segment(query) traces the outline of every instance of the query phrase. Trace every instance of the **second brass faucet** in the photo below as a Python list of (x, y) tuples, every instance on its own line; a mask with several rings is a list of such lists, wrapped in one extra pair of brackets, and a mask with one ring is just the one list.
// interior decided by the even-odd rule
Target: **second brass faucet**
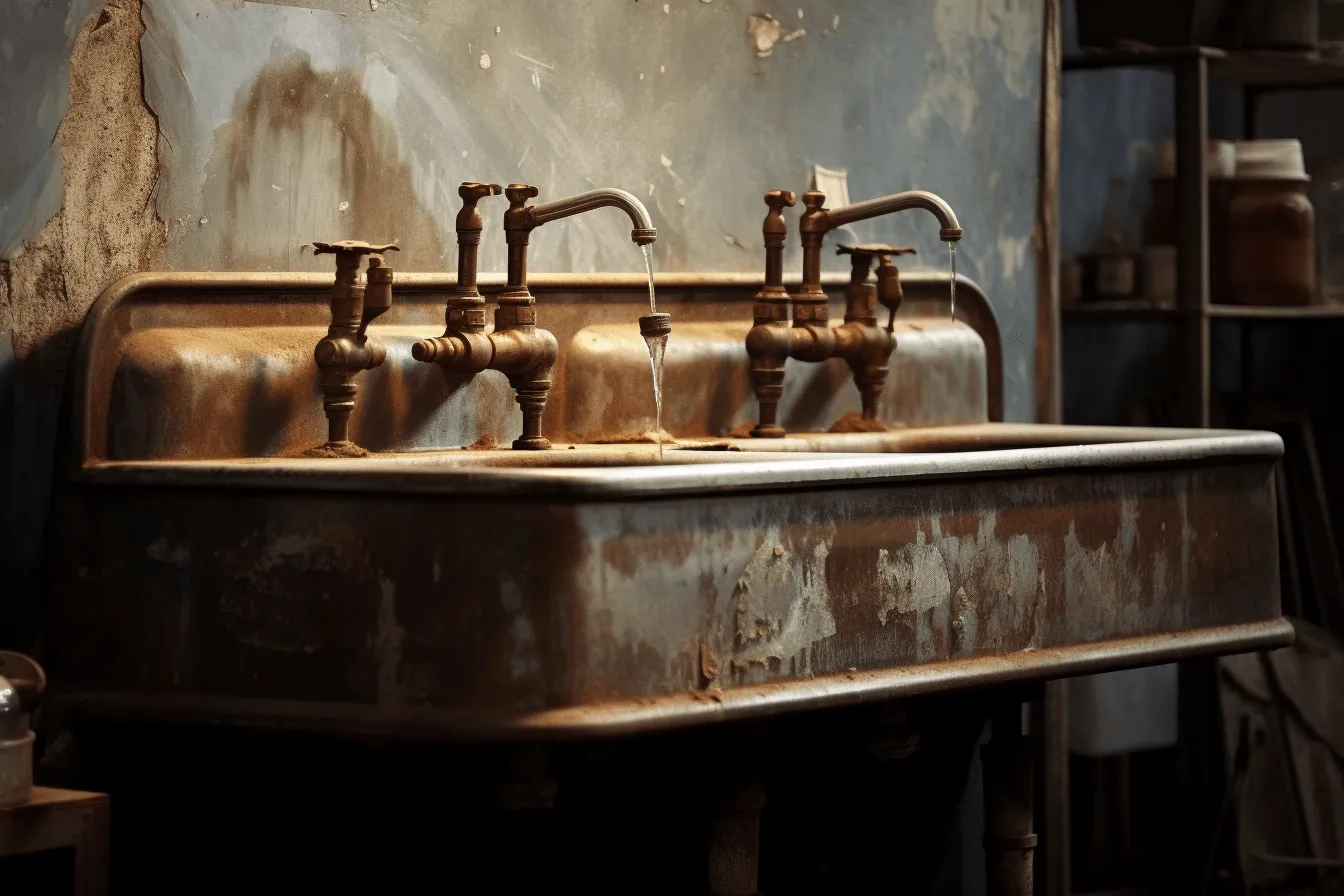
[[(787, 359), (820, 362), (839, 357), (848, 361), (861, 395), (862, 418), (875, 421), (877, 403), (888, 376), (887, 362), (895, 346), (894, 316), (902, 298), (899, 273), (891, 258), (915, 250), (881, 245), (840, 246), (839, 253), (851, 255), (852, 269), (843, 325), (830, 327), (828, 297), (821, 285), (820, 252), (826, 233), (835, 227), (909, 208), (925, 208), (940, 220), (940, 238), (951, 243), (960, 239), (963, 232), (950, 206), (937, 195), (923, 191), (908, 191), (831, 210), (824, 208), (825, 194), (812, 189), (803, 195), (806, 210), (800, 220), (803, 261), (802, 286), (792, 297), (783, 285), (782, 256), (787, 230), (782, 210), (795, 204), (793, 192), (776, 190), (764, 196), (769, 209), (762, 227), (766, 251), (765, 284), (755, 297), (753, 312), (754, 324), (747, 337), (746, 347), (751, 359), (751, 377), (759, 408), (758, 421), (750, 435), (759, 438), (782, 438), (786, 433), (778, 421), (778, 406), (782, 395)], [(890, 311), (885, 329), (877, 325), (876, 301)], [(867, 282), (873, 260), (878, 262), (877, 288)]]
[(458, 284), (448, 301), (444, 336), (422, 339), (411, 348), (415, 360), (434, 363), (452, 372), (471, 375), (490, 368), (505, 373), (523, 413), (523, 432), (513, 443), (514, 449), (549, 449), (552, 443), (541, 434), (541, 419), (552, 383), (551, 372), (558, 356), (558, 342), (550, 332), (536, 326), (536, 302), (527, 285), (527, 250), (532, 230), (548, 222), (603, 207), (616, 207), (627, 213), (632, 223), (631, 239), (639, 246), (654, 243), (657, 234), (642, 203), (629, 192), (615, 189), (599, 189), (543, 204), (527, 205), (539, 193), (536, 186), (512, 183), (503, 191), (511, 203), (503, 221), (508, 245), (508, 281), (499, 299), (493, 332), (485, 333), (484, 299), (477, 288), (477, 250), (483, 225), (476, 203), (482, 198), (500, 193), (498, 184), (463, 183), (458, 191), (465, 204), (457, 217), (459, 256)]

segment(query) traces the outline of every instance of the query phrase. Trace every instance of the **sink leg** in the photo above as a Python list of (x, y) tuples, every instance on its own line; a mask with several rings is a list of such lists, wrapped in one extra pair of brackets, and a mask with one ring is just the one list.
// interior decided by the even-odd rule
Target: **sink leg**
[(1021, 703), (1011, 700), (993, 714), (990, 741), (982, 750), (984, 783), (985, 844), (987, 891), (990, 896), (1030, 896), (1033, 892), (1033, 860), (1037, 838), (1033, 830), (1033, 757), (1030, 739), (1022, 734)]
[(755, 769), (749, 765), (743, 767), (726, 785), (710, 823), (708, 865), (708, 889), (710, 896), (757, 896), (760, 836), (760, 814), (765, 802), (763, 789)]

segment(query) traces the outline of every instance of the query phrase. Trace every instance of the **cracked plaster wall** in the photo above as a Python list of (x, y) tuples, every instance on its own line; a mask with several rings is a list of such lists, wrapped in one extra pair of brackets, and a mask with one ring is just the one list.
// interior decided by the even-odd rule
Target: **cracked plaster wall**
[[(955, 207), (968, 234), (958, 251), (959, 269), (986, 288), (1003, 331), (1007, 417), (1031, 418), (1035, 257), (1029, 250), (1035, 213), (1041, 0), (811, 0), (746, 4), (738, 0), (495, 0), (299, 0), (264, 3), (212, 0), (11, 0), (0, 42), (0, 68), (10, 89), (0, 105), (0, 446), (3, 494), (0, 581), (20, 583), (0, 598), (0, 644), (27, 645), (40, 617), (39, 601), (23, 599), (37, 561), (50, 494), (64, 366), (73, 332), (97, 294), (122, 274), (145, 268), (199, 270), (321, 270), (306, 246), (311, 240), (347, 237), (400, 240), (402, 270), (450, 268), (458, 181), (535, 182), (547, 198), (601, 186), (624, 186), (645, 200), (660, 231), (654, 263), (658, 270), (757, 271), (763, 194), (770, 188), (807, 189), (812, 165), (846, 170), (854, 201), (911, 187), (937, 191)], [(533, 236), (533, 270), (639, 271), (641, 260), (616, 214), (588, 215), (542, 229)], [(944, 267), (947, 257), (927, 216), (908, 214), (855, 226), (831, 241), (881, 241), (918, 247), (918, 265)], [(502, 271), (501, 204), (487, 206), (481, 271)], [(780, 22), (767, 56), (748, 40), (748, 17), (769, 13)], [(964, 805), (966, 843), (978, 843), (974, 782)], [(978, 869), (962, 882), (963, 893), (980, 890)], [(785, 263), (801, 265), (794, 236)]]
[[(71, 334), (97, 293), (121, 274), (143, 268), (213, 270), (325, 270), (306, 245), (316, 238), (400, 239), (405, 270), (452, 268), (456, 184), (463, 180), (528, 181), (547, 198), (605, 185), (626, 187), (646, 201), (658, 227), (657, 270), (759, 270), (761, 195), (769, 188), (807, 189), (812, 164), (847, 170), (852, 200), (915, 187), (936, 190), (956, 208), (968, 235), (958, 251), (958, 268), (987, 289), (1004, 335), (1007, 416), (1028, 420), (1033, 403), (1034, 257), (1029, 250), (1036, 192), (1041, 0), (808, 0), (748, 5), (736, 0), (606, 1), (579, 5), (567, 0), (383, 0), (315, 0), (261, 3), (198, 0), (16, 0), (0, 53), (6, 75), (29, 88), (5, 96), (0, 140), (11, 163), (1, 176), (0, 378), (6, 394), (10, 488), (5, 524), (23, 543), (9, 563), (29, 564), (45, 502), (62, 368)], [(533, 237), (534, 270), (637, 271), (643, 267), (618, 215), (598, 213), (542, 228)], [(832, 241), (884, 241), (918, 247), (918, 266), (947, 266), (932, 218), (912, 213), (854, 226)], [(781, 21), (780, 38), (763, 57), (748, 39), (748, 16), (768, 12)], [(504, 241), (488, 235), (480, 253), (482, 272), (504, 269)], [(488, 229), (497, 230), (503, 206), (485, 204)], [(785, 263), (801, 264), (794, 237)]]

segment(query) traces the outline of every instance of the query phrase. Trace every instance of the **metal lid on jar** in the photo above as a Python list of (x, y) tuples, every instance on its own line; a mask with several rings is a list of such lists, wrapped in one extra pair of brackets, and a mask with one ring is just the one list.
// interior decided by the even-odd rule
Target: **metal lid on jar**
[(1239, 140), (1236, 144), (1236, 177), (1240, 180), (1274, 180), (1301, 182), (1310, 181), (1305, 169), (1301, 143), (1296, 139)]

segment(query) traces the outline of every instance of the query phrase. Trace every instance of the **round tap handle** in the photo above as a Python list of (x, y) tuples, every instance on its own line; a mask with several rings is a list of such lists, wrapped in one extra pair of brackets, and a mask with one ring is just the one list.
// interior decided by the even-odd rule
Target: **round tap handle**
[(772, 190), (765, 194), (764, 201), (773, 211), (780, 212), (783, 208), (792, 207), (796, 204), (796, 199), (795, 195), (792, 191), (784, 190)]
[(327, 254), (352, 253), (356, 255), (382, 254), (388, 251), (400, 251), (396, 243), (374, 244), (358, 240), (344, 240), (332, 242), (313, 242), (314, 254)]
[(498, 195), (503, 191), (499, 184), (487, 184), (472, 182), (463, 182), (460, 186), (458, 192), (461, 199), (466, 203), (473, 206), (481, 199), (489, 196)]
[(916, 249), (908, 247), (894, 247), (883, 244), (870, 244), (848, 245), (837, 245), (836, 254), (840, 254), (882, 259), (892, 256), (909, 255), (916, 254)]
[(539, 195), (539, 191), (537, 187), (533, 185), (513, 183), (508, 185), (504, 192), (513, 207), (521, 207), (530, 199), (535, 198)]
[(818, 211), (823, 209), (825, 201), (825, 195), (822, 191), (816, 190), (808, 190), (803, 195), (803, 202), (808, 211), (813, 212)]

